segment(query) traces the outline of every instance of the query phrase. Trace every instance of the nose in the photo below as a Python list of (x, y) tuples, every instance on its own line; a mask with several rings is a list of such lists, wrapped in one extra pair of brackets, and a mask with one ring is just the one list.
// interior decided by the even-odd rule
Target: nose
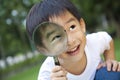
[(68, 47), (70, 47), (75, 44), (75, 39), (72, 35), (68, 35)]

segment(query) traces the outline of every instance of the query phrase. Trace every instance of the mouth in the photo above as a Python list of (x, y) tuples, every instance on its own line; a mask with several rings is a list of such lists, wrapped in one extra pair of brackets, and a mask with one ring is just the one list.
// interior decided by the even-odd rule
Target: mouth
[(67, 54), (71, 55), (72, 56), (73, 56), (79, 53), (79, 49), (80, 45), (78, 45), (78, 46), (68, 51), (67, 50)]

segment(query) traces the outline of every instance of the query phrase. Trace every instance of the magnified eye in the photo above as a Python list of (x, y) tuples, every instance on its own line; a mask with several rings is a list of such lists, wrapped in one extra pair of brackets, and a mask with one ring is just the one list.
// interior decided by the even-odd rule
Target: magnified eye
[(53, 37), (52, 41), (53, 41), (60, 38), (62, 36), (58, 35), (55, 35), (57, 36)]
[(70, 28), (70, 30), (73, 30), (76, 26), (75, 25), (71, 25)]

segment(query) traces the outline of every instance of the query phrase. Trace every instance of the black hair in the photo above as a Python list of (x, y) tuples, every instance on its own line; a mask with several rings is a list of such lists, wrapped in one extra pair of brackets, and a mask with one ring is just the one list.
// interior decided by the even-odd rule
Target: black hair
[(76, 17), (77, 20), (80, 20), (81, 17), (80, 14), (77, 9), (70, 1), (71, 0), (45, 0), (41, 1), (41, 2), (34, 5), (31, 9), (27, 17), (26, 22), (26, 29), (28, 33), (28, 34), (30, 37), (31, 38), (33, 33), (33, 29), (34, 30), (36, 26), (45, 21), (49, 21), (49, 18), (53, 16), (58, 16), (66, 11), (68, 11), (75, 17)]

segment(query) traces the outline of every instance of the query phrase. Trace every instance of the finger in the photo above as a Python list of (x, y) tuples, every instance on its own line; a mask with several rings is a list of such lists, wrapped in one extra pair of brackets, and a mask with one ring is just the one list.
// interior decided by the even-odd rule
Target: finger
[(117, 71), (120, 72), (120, 62), (118, 62), (118, 66)]
[(111, 71), (112, 63), (111, 61), (107, 61), (106, 63), (107, 67), (107, 70), (110, 71)]
[(105, 62), (100, 63), (97, 67), (97, 69), (100, 69), (101, 67), (105, 67)]
[(67, 72), (63, 67), (62, 70), (63, 70), (66, 75), (67, 73)]
[(56, 72), (60, 71), (61, 69), (62, 71), (62, 67), (60, 66), (55, 66), (52, 70), (53, 73)]
[(67, 78), (65, 77), (58, 77), (60, 78), (57, 77), (50, 80), (67, 80)]
[(66, 77), (66, 71), (65, 71), (62, 70), (57, 72), (51, 73), (51, 78), (58, 77)]
[(118, 66), (118, 62), (116, 61), (112, 61), (112, 66), (113, 64), (112, 70), (115, 71), (116, 71)]
[(62, 71), (57, 72), (56, 74), (61, 77), (67, 76), (66, 75), (66, 71), (60, 70)]

